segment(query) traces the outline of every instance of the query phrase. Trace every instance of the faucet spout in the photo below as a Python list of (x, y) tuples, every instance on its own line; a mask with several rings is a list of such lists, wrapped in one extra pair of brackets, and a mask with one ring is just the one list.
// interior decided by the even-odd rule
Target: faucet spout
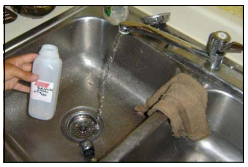
[(218, 31), (211, 34), (210, 35), (206, 48), (202, 48), (198, 46), (192, 44), (186, 41), (166, 32), (160, 30), (148, 25), (140, 23), (125, 21), (120, 24), (119, 27), (120, 32), (125, 34), (132, 33), (137, 33), (152, 37), (163, 41), (169, 44), (177, 47), (187, 51), (194, 54), (198, 55), (206, 59), (207, 61), (206, 66), (211, 70), (218, 71), (220, 68), (220, 64), (222, 64), (223, 60), (224, 57), (227, 52), (241, 52), (243, 49), (243, 45), (239, 44), (240, 43), (234, 42), (230, 43), (231, 38), (228, 34), (222, 31)]
[(186, 41), (172, 35), (168, 33), (157, 29), (148, 25), (140, 23), (125, 21), (126, 22), (122, 22), (119, 26), (119, 29), (121, 33), (126, 33), (124, 34), (133, 33), (137, 33), (152, 37), (156, 39), (161, 40), (167, 43), (172, 45), (190, 52), (201, 56), (209, 60), (210, 60), (210, 58), (206, 50), (190, 43)]

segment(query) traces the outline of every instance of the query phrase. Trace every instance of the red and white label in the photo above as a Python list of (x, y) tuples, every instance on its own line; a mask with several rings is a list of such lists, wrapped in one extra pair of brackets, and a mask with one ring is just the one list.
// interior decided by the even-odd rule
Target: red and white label
[(43, 88), (48, 88), (50, 84), (50, 83), (45, 82), (41, 81), (36, 81), (35, 84), (36, 86), (45, 87)]
[(32, 99), (42, 101), (51, 103), (50, 102), (52, 101), (53, 87), (54, 84), (52, 83), (47, 82), (39, 80), (35, 82), (32, 82), (31, 85), (31, 93), (30, 95)]

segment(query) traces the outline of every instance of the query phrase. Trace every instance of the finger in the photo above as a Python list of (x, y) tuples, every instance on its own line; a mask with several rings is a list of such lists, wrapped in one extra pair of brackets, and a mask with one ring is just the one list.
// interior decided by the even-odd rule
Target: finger
[(25, 81), (29, 82), (33, 82), (37, 80), (38, 80), (38, 75), (34, 74), (30, 72), (23, 71), (23, 70), (17, 67), (13, 66), (12, 68), (13, 68), (10, 73), (11, 73), (11, 76), (16, 77)]
[(21, 68), (22, 70), (27, 71), (27, 72), (32, 71), (32, 63), (27, 63), (29, 64), (23, 64)]
[(33, 62), (38, 55), (39, 54), (33, 53), (28, 53), (30, 54), (26, 54), (21, 56), (15, 57), (14, 61), (15, 59), (15, 64), (16, 66), (20, 66), (24, 64)]
[(7, 90), (13, 89), (13, 88), (16, 84), (18, 81), (18, 79), (17, 78), (13, 78), (13, 79), (6, 81), (5, 81), (4, 85), (4, 89)]
[(17, 83), (13, 89), (16, 90), (27, 93), (30, 93), (30, 87), (22, 85), (23, 84)]

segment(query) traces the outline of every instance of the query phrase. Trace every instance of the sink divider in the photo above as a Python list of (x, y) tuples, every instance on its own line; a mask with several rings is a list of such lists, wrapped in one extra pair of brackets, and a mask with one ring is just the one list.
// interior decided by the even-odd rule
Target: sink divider
[(152, 135), (155, 130), (159, 127), (168, 119), (163, 113), (159, 112), (154, 112), (153, 114), (136, 129), (120, 144), (111, 152), (101, 159), (100, 162), (119, 162), (127, 155), (138, 146), (140, 145), (140, 143), (151, 135)]
[(6, 151), (11, 155), (13, 159), (15, 159), (16, 162), (34, 162), (34, 161), (18, 143), (9, 133), (5, 131), (5, 135), (4, 133), (5, 139), (5, 151)]

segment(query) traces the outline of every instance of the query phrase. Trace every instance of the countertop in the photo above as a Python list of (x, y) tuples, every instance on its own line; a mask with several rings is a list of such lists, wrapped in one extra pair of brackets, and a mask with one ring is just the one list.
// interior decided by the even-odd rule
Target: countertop
[[(4, 24), (5, 32), (5, 39), (4, 43), (5, 43), (24, 33), (41, 24), (60, 14), (74, 6), (56, 6), (56, 8), (50, 13), (42, 18), (36, 19), (29, 18), (18, 15), (18, 18), (13, 22), (8, 24)], [(12, 12), (13, 10), (9, 7), (11, 6), (6, 6), (6, 8), (10, 9)]]
[[(228, 32), (231, 36), (233, 41), (236, 41), (243, 44), (243, 19), (221, 10), (216, 7), (206, 6), (134, 6), (144, 12), (151, 15), (162, 13), (169, 12), (171, 13), (171, 17), (168, 23), (168, 25), (189, 36), (199, 42), (205, 45), (207, 41), (209, 34), (216, 31), (221, 30)], [(26, 32), (48, 20), (60, 14), (74, 6), (57, 6), (51, 13), (40, 19), (34, 19), (28, 18), (18, 15), (18, 19), (13, 22), (5, 25), (5, 38), (4, 43), (5, 43)], [(238, 54), (227, 54), (226, 56), (233, 61), (243, 66), (243, 52)], [(7, 8), (11, 9), (8, 5)]]

